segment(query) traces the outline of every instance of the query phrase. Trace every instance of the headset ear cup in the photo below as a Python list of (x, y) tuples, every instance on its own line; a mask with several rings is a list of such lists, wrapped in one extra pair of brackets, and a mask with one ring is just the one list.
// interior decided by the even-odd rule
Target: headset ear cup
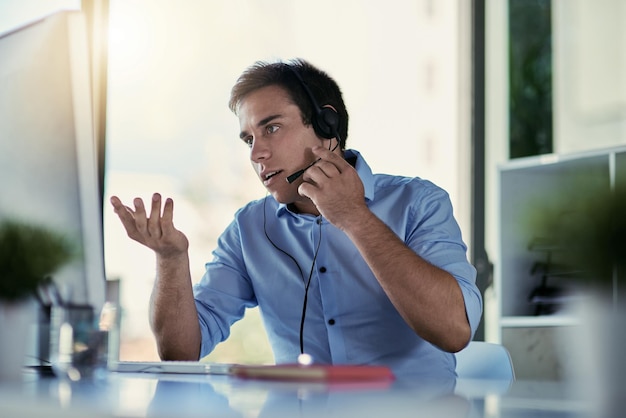
[(320, 111), (315, 117), (313, 121), (312, 121), (314, 129), (318, 136), (328, 139), (333, 138), (337, 136), (339, 121), (339, 116), (337, 112), (333, 109), (328, 107), (320, 108)]
[(293, 73), (310, 99), (314, 112), (311, 123), (316, 134), (320, 137), (327, 139), (335, 138), (338, 136), (339, 120), (339, 115), (333, 108), (327, 107), (320, 107), (313, 94), (304, 80), (296, 69), (285, 63), (286, 68)]

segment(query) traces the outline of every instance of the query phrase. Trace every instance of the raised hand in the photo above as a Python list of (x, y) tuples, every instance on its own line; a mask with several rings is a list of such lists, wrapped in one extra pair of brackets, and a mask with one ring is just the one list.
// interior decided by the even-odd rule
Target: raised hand
[(156, 192), (152, 197), (151, 209), (148, 217), (142, 198), (134, 198), (134, 210), (124, 205), (118, 197), (113, 196), (110, 200), (115, 212), (120, 219), (129, 237), (151, 249), (160, 256), (166, 258), (178, 256), (187, 252), (189, 245), (187, 237), (180, 231), (175, 228), (173, 222), (173, 199), (167, 198), (161, 215), (162, 197)]

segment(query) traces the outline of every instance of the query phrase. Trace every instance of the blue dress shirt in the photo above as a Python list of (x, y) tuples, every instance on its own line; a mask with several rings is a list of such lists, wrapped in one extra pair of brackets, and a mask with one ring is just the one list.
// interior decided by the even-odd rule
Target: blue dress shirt
[[(387, 365), (397, 373), (408, 373), (434, 377), (454, 377), (455, 361), (453, 354), (445, 352), (419, 337), (405, 322), (394, 307), (356, 248), (346, 235), (320, 216), (294, 213), (268, 196), (238, 209), (233, 221), (220, 237), (211, 262), (206, 264), (206, 272), (194, 289), (202, 335), (201, 355), (205, 356), (220, 342), (229, 336), (230, 326), (242, 317), (247, 307), (259, 307), (274, 355), (276, 363), (294, 363), (300, 353), (300, 325), (306, 282), (312, 269), (313, 258), (319, 243), (319, 249), (311, 277), (304, 330), (304, 350), (319, 364), (370, 364)], [(466, 249), (447, 193), (427, 180), (372, 173), (371, 169), (356, 150), (346, 150), (345, 157), (356, 157), (355, 167), (364, 185), (366, 201), (370, 210), (382, 220), (412, 249), (422, 258), (452, 274), (460, 285), (473, 336), (482, 313), (482, 298), (475, 284), (476, 270), (467, 260)]]

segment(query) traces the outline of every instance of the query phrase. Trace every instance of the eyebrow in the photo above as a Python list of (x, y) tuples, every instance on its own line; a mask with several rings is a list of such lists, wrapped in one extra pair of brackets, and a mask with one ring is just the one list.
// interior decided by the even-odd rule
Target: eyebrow
[[(267, 124), (273, 120), (282, 116), (279, 114), (274, 114), (276, 115), (271, 115), (259, 121), (256, 126), (261, 127)], [(240, 139), (244, 139), (247, 135), (248, 137), (248, 132), (246, 131), (242, 131), (239, 136)]]

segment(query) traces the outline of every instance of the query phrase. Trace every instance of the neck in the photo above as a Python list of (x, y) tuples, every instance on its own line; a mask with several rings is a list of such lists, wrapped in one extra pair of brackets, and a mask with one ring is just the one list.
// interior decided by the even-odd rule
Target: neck
[(305, 199), (308, 201), (304, 202), (305, 201), (294, 202), (287, 205), (288, 209), (295, 213), (304, 214), (310, 214), (315, 216), (319, 216), (320, 212), (310, 199)]

